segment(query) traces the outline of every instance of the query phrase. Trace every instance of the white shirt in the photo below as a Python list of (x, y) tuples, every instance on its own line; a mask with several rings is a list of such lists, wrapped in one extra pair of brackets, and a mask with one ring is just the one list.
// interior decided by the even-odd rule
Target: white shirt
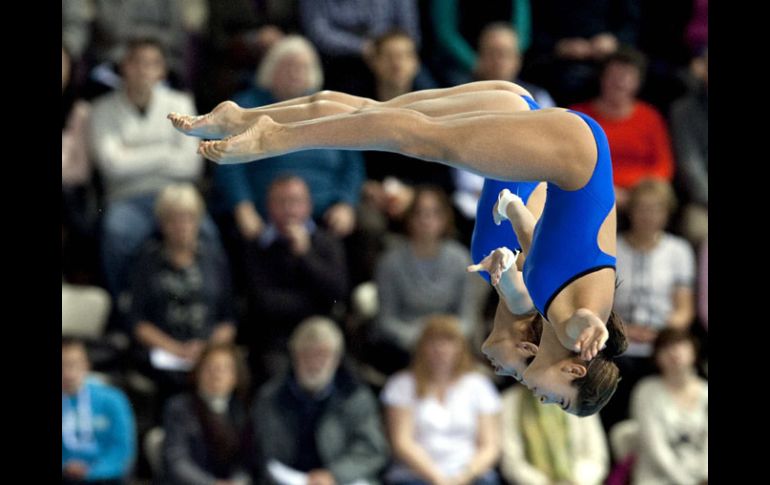
[(634, 467), (634, 485), (645, 485), (672, 484), (679, 485), (695, 485), (708, 478), (708, 382), (699, 378), (699, 394), (695, 406), (687, 410), (675, 401), (660, 376), (653, 376), (642, 380), (634, 389), (631, 396), (631, 417), (639, 422), (640, 429), (638, 459)]
[[(655, 247), (650, 251), (642, 252), (635, 249), (627, 242), (624, 235), (617, 239), (617, 274), (620, 284), (616, 290), (614, 308), (625, 322), (646, 325), (657, 330), (663, 329), (673, 308), (673, 292), (679, 287), (693, 287), (695, 275), (695, 258), (694, 251), (686, 240), (668, 233), (664, 233)], [(648, 357), (653, 353), (651, 344), (629, 342), (629, 346), (624, 355), (631, 356)]]
[[(475, 455), (479, 416), (499, 413), (501, 409), (501, 402), (499, 393), (489, 378), (478, 372), (467, 373), (447, 390), (444, 403), (433, 396), (418, 398), (416, 394), (416, 382), (412, 373), (407, 371), (402, 371), (389, 379), (381, 393), (381, 400), (387, 406), (408, 408), (412, 410), (416, 442), (423, 447), (436, 465), (446, 477), (458, 475)], [(387, 480), (403, 480), (416, 478), (415, 474), (403, 464), (397, 463), (387, 472)]]

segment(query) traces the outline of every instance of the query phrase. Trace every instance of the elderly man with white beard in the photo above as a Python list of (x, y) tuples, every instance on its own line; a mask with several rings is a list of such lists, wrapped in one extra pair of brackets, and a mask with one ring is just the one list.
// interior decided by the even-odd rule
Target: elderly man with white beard
[(341, 362), (344, 355), (344, 341), (342, 333), (333, 321), (324, 317), (314, 316), (303, 321), (293, 332), (289, 341), (291, 364), (289, 371), (273, 379), (259, 389), (252, 409), (255, 443), (255, 463), (259, 466), (257, 482), (268, 483), (293, 483), (289, 478), (298, 472), (306, 474), (306, 485), (342, 485), (354, 483), (376, 483), (378, 475), (387, 463), (389, 452), (376, 399), (371, 390), (357, 379)]

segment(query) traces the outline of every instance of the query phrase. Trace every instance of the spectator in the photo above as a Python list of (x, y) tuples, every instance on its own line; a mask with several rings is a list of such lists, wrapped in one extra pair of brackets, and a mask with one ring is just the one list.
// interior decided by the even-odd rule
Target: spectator
[[(219, 199), (219, 210), (231, 214), (233, 223), (228, 216), (226, 226), (235, 226), (240, 237), (248, 241), (256, 239), (264, 228), (264, 218), (267, 213), (267, 202), (265, 194), (269, 185), (280, 173), (291, 172), (303, 178), (309, 186), (314, 202), (314, 218), (319, 222), (323, 222), (334, 235), (343, 238), (351, 233), (355, 225), (355, 208), (364, 178), (364, 167), (361, 155), (355, 152), (338, 150), (307, 150), (263, 160), (258, 163), (217, 166), (214, 177), (215, 190)], [(255, 86), (234, 96), (234, 101), (243, 108), (254, 108), (317, 92), (322, 84), (323, 75), (316, 51), (307, 40), (299, 36), (287, 36), (275, 44), (257, 70)]]
[(701, 246), (699, 255), (698, 282), (698, 316), (707, 331), (708, 329), (708, 240), (705, 240)]
[(162, 240), (150, 240), (144, 247), (135, 265), (130, 294), (131, 298), (129, 321), (134, 336), (139, 345), (138, 354), (141, 369), (154, 379), (160, 388), (161, 402), (174, 393), (186, 388), (189, 370), (196, 362), (207, 343), (231, 343), (236, 333), (228, 265), (222, 254), (199, 236), (199, 229), (205, 208), (202, 198), (191, 184), (176, 184), (165, 187), (157, 198), (155, 213), (162, 233)]
[(428, 186), (416, 188), (414, 200), (404, 216), (408, 237), (404, 243), (386, 252), (377, 266), (376, 275), (380, 311), (370, 337), (373, 344), (372, 354), (377, 351), (380, 357), (375, 365), (387, 373), (391, 373), (407, 365), (414, 345), (427, 322), (426, 317), (436, 313), (452, 314), (459, 319), (463, 334), (470, 338), (475, 328), (479, 309), (478, 292), (474, 290), (472, 275), (466, 272), (466, 267), (471, 264), (470, 252), (459, 243), (451, 239), (454, 229), (452, 209), (447, 196), (440, 188)]
[(694, 286), (695, 282), (695, 258), (693, 250), (686, 241), (665, 231), (668, 220), (675, 207), (676, 201), (670, 184), (657, 180), (646, 180), (639, 183), (630, 194), (629, 207), (630, 230), (621, 234), (617, 241), (617, 275), (619, 283), (615, 296), (614, 309), (623, 319), (629, 344), (627, 352), (616, 360), (623, 378), (619, 384), (617, 393), (605, 410), (602, 416), (606, 425), (626, 418), (628, 398), (631, 389), (638, 380), (654, 371), (650, 357), (652, 353), (652, 344), (660, 331), (665, 328), (688, 329), (695, 316)]
[(299, 0), (299, 10), (302, 29), (320, 52), (326, 75), (326, 88), (360, 95), (363, 87), (362, 80), (367, 73), (366, 60), (371, 54), (374, 38), (394, 28), (399, 28), (407, 32), (419, 47), (421, 40), (417, 4), (414, 0)]
[(481, 54), (480, 42), (477, 49), (477, 42), (483, 35), (483, 31), (491, 24), (508, 27), (520, 33), (521, 51), (527, 51), (531, 41), (531, 16), (529, 0), (515, 0), (511, 2), (493, 2), (480, 9), (478, 4), (468, 0), (430, 0), (431, 27), (434, 34), (435, 70), (441, 77), (444, 85), (452, 86), (469, 82), (472, 74), (478, 65)]
[[(347, 269), (343, 244), (323, 229), (316, 226), (311, 217), (313, 204), (307, 184), (299, 176), (285, 175), (274, 179), (267, 192), (268, 206), (268, 224), (256, 241), (251, 242), (247, 249), (245, 265), (249, 281), (249, 295), (252, 313), (251, 320), (260, 326), (247, 329), (249, 333), (244, 340), (248, 342), (255, 373), (263, 365), (268, 365), (268, 374), (273, 374), (281, 358), (285, 356), (288, 337), (301, 320), (313, 315), (330, 315), (337, 301), (344, 301), (347, 291)], [(262, 363), (255, 360), (262, 357), (268, 360)]]
[(62, 49), (62, 190), (63, 272), (70, 281), (83, 284), (96, 284), (98, 273), (97, 241), (95, 226), (97, 218), (97, 195), (92, 179), (93, 167), (87, 151), (87, 127), (91, 108), (90, 104), (80, 98), (74, 74), (76, 64), (63, 44)]
[(500, 483), (494, 468), (500, 456), (500, 396), (490, 380), (486, 376), (474, 371), (474, 360), (456, 318), (451, 316), (436, 316), (429, 321), (421, 333), (410, 368), (395, 375), (387, 382), (381, 397), (386, 409), (386, 418), (395, 458), (395, 462), (385, 475), (386, 484), (462, 483), (478, 485)]
[(213, 344), (204, 350), (192, 373), (195, 391), (172, 398), (167, 404), (163, 422), (165, 434), (162, 454), (166, 483), (173, 485), (251, 485), (251, 480), (247, 472), (248, 462), (247, 435), (249, 431), (246, 400), (248, 396), (248, 373), (245, 362), (236, 348), (228, 344)]
[(671, 120), (672, 134), (676, 158), (677, 177), (681, 183), (681, 187), (684, 193), (686, 204), (683, 211), (681, 225), (681, 233), (696, 246), (706, 239), (708, 234), (708, 52), (695, 59), (695, 65), (702, 68), (694, 70), (696, 85), (687, 95), (673, 104), (671, 111)]
[(577, 6), (571, 0), (541, 0), (532, 2), (533, 42), (528, 54), (529, 64), (527, 77), (544, 86), (554, 95), (558, 105), (565, 106), (587, 99), (593, 95), (599, 65), (609, 56), (615, 53), (621, 45), (636, 46), (639, 33), (640, 4), (634, 0), (597, 0), (583, 1)]
[(544, 404), (522, 385), (516, 385), (502, 395), (502, 422), (503, 446), (501, 470), (507, 481), (516, 485), (549, 485), (554, 484), (601, 485), (609, 469), (609, 452), (606, 438), (598, 415), (579, 417), (567, 413), (555, 406)]
[[(121, 65), (124, 81), (122, 89), (105, 95), (94, 102), (89, 128), (91, 149), (104, 183), (106, 203), (101, 244), (103, 265), (108, 289), (115, 299), (127, 285), (128, 264), (132, 255), (154, 231), (153, 207), (158, 192), (169, 183), (196, 180), (201, 176), (203, 167), (201, 158), (196, 155), (197, 141), (175, 130), (165, 117), (170, 112), (194, 112), (192, 99), (186, 94), (167, 88), (161, 84), (166, 72), (163, 50), (158, 42), (151, 39), (138, 39), (129, 44)], [(218, 244), (217, 231), (210, 218), (205, 216), (202, 225), (203, 235)]]
[(376, 482), (388, 459), (388, 450), (376, 399), (370, 390), (356, 379), (346, 366), (341, 364), (344, 354), (344, 343), (342, 334), (335, 323), (326, 318), (315, 316), (303, 321), (292, 333), (289, 343), (291, 354), (291, 370), (284, 375), (278, 376), (259, 389), (252, 411), (256, 444), (256, 462), (262, 465), (258, 480), (263, 483), (282, 483), (273, 473), (278, 463), (305, 474), (308, 484), (326, 485)]
[(645, 379), (638, 384), (632, 393), (631, 408), (632, 418), (638, 422), (640, 431), (637, 460), (633, 470), (633, 485), (649, 485), (665, 483), (692, 484), (706, 484), (708, 479), (708, 383), (697, 375), (695, 365), (698, 346), (694, 338), (687, 330), (670, 328), (662, 331), (657, 335), (653, 357), (660, 373)]
[(606, 133), (610, 146), (618, 211), (624, 211), (628, 200), (628, 191), (643, 178), (654, 177), (669, 181), (673, 180), (674, 164), (670, 139), (664, 119), (654, 107), (636, 98), (637, 94), (644, 79), (646, 68), (646, 60), (640, 52), (629, 49), (622, 49), (608, 58), (601, 74), (601, 94), (592, 101), (574, 105), (572, 109), (588, 114), (598, 122)]
[(120, 485), (130, 476), (136, 455), (135, 428), (133, 412), (127, 398), (119, 389), (89, 377), (90, 364), (83, 342), (70, 338), (62, 338), (62, 484), (90, 484)]

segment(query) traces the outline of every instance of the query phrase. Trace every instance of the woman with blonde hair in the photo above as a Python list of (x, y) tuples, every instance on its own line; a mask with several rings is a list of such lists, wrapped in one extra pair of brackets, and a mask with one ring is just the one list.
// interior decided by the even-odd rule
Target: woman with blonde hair
[(236, 328), (233, 312), (229, 265), (220, 250), (200, 235), (200, 226), (205, 210), (203, 199), (191, 183), (167, 185), (156, 198), (155, 213), (161, 235), (160, 239), (150, 239), (142, 249), (134, 263), (130, 291), (130, 305), (128, 309), (128, 324), (137, 343), (137, 357), (141, 370), (159, 385), (160, 401), (186, 387), (188, 370), (194, 365), (207, 343), (230, 343), (234, 341)]
[(488, 377), (474, 370), (476, 364), (456, 318), (448, 315), (436, 315), (430, 318), (417, 343), (411, 367), (393, 376), (386, 384), (381, 397), (386, 409), (386, 421), (396, 463), (386, 472), (385, 481), (392, 484), (426, 484), (437, 485), (496, 484), (499, 480), (494, 469), (500, 454), (499, 420), (500, 416), (500, 396)]

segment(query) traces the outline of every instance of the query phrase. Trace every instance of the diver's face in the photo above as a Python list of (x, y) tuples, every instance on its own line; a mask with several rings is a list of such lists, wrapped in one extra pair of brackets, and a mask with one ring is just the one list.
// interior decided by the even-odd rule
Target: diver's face
[(577, 389), (573, 384), (574, 380), (585, 375), (586, 369), (584, 365), (574, 362), (571, 358), (549, 363), (538, 362), (538, 358), (535, 358), (531, 365), (524, 371), (522, 382), (526, 386), (545, 404), (556, 404), (569, 413), (575, 414), (575, 408), (573, 404), (577, 398)]
[(523, 327), (531, 326), (535, 316), (527, 317), (523, 320), (514, 318), (498, 306), (492, 331), (482, 346), (482, 351), (493, 366), (497, 375), (502, 375), (511, 377), (520, 382), (524, 371), (533, 360), (538, 351), (538, 345), (524, 340), (525, 333)]

